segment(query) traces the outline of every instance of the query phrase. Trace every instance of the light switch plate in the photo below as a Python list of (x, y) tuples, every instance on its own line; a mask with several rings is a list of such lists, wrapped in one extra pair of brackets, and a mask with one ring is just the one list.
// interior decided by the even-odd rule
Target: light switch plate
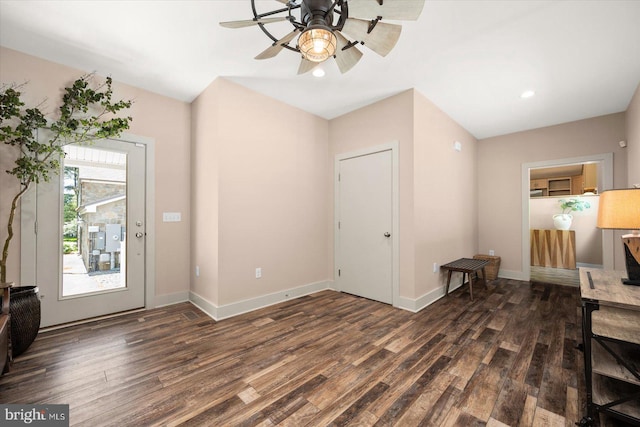
[(181, 213), (179, 212), (163, 212), (163, 222), (180, 222), (181, 220)]

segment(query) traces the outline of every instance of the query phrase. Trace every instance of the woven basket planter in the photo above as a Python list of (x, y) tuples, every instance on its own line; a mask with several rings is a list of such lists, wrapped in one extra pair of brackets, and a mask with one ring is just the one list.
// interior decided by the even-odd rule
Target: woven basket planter
[(476, 259), (488, 260), (489, 262), (485, 268), (487, 278), (483, 278), (490, 281), (495, 280), (498, 276), (500, 266), (501, 258), (498, 256), (494, 256), (479, 254), (473, 256), (473, 258)]
[(37, 286), (13, 287), (10, 292), (11, 338), (12, 356), (16, 357), (23, 353), (32, 343), (35, 339), (39, 331), (41, 316), (41, 309)]

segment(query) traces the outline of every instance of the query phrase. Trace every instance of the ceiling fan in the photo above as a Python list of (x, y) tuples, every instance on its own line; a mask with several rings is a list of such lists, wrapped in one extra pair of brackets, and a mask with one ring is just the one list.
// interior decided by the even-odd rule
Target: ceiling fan
[[(333, 57), (340, 71), (344, 73), (351, 69), (360, 59), (363, 54), (357, 47), (359, 43), (384, 57), (392, 50), (399, 38), (401, 31), (401, 25), (382, 22), (382, 19), (397, 20), (417, 20), (423, 8), (425, 0), (274, 0), (285, 5), (260, 14), (256, 8), (256, 0), (250, 0), (254, 18), (247, 20), (220, 22), (221, 26), (229, 28), (241, 28), (257, 25), (273, 41), (272, 45), (256, 56), (255, 59), (267, 59), (275, 56), (284, 49), (300, 53), (302, 57), (297, 74), (306, 73), (322, 62)], [(293, 26), (293, 30), (282, 37), (275, 37), (266, 29), (267, 24), (287, 21)], [(297, 35), (296, 44), (291, 44)]]

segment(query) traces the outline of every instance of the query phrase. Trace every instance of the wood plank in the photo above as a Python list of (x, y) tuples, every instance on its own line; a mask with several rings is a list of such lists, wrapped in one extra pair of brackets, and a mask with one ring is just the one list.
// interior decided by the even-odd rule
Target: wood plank
[(488, 420), (498, 399), (501, 390), (506, 380), (506, 374), (509, 370), (515, 358), (515, 353), (499, 348), (488, 365), (481, 365), (462, 394), (460, 400), (460, 405), (464, 412), (468, 413), (481, 420)]
[(522, 412), (520, 416), (520, 422), (518, 423), (518, 427), (525, 427), (532, 426), (537, 406), (537, 398), (531, 395), (532, 394), (527, 394), (524, 407)]
[(441, 371), (445, 368), (451, 359), (445, 356), (441, 356), (433, 365), (426, 370), (410, 388), (406, 390), (380, 418), (377, 425), (386, 425), (401, 417), (404, 413), (414, 402), (439, 373)]
[(543, 374), (545, 366), (545, 360), (548, 347), (547, 345), (540, 343), (536, 343), (530, 362), (529, 367), (526, 374), (525, 383), (537, 388), (539, 388), (542, 381)]
[(540, 407), (539, 406), (536, 410), (533, 422), (533, 426), (558, 427), (565, 427), (566, 423), (564, 417)]
[(378, 397), (388, 390), (389, 385), (379, 381), (374, 387), (369, 390), (359, 399), (335, 419), (331, 425), (345, 425), (357, 417), (372, 404), (378, 399)]
[(440, 387), (430, 386), (421, 393), (415, 401), (395, 423), (398, 425), (424, 425), (435, 424), (431, 421), (424, 420), (431, 417), (427, 414), (435, 409), (437, 413), (442, 413), (442, 405), (452, 405), (452, 395), (460, 393), (453, 387), (449, 387), (443, 390)]
[(537, 404), (539, 408), (543, 408), (556, 414), (560, 414), (564, 413), (566, 407), (567, 385), (564, 380), (562, 368), (555, 366), (545, 366), (543, 376), (543, 380), (540, 386), (540, 390), (538, 396), (538, 400)]
[(285, 425), (436, 425), (453, 426), (488, 425), (542, 425), (577, 421), (585, 402), (582, 356), (573, 348), (580, 337), (579, 290), (500, 279), (480, 288), (473, 303), (463, 292), (455, 292), (416, 314), (365, 299), (327, 290), (217, 322), (190, 304), (185, 303), (41, 333), (29, 350), (15, 361), (12, 371), (0, 378), (0, 402), (69, 403), (72, 426), (135, 425)]
[(507, 377), (491, 413), (491, 418), (510, 426), (515, 426), (519, 425), (525, 413), (525, 407), (528, 395), (527, 388), (524, 384), (517, 382)]
[(564, 416), (567, 421), (575, 420), (579, 420), (583, 417), (580, 413), (580, 406), (578, 406), (578, 390), (574, 387), (567, 387), (567, 391), (566, 406)]
[(524, 383), (526, 381), (527, 375), (533, 354), (536, 348), (539, 331), (537, 328), (533, 327), (534, 328), (529, 328), (514, 362), (509, 373), (509, 377), (516, 381)]

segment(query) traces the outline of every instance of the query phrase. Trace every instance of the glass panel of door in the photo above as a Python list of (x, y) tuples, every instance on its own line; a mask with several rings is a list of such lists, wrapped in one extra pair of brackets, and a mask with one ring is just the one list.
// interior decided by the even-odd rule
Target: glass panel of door
[(99, 292), (105, 292), (126, 287), (127, 171), (127, 153), (101, 149), (89, 146), (70, 145), (65, 147), (65, 157), (63, 163), (64, 185), (62, 209), (62, 236), (63, 260), (62, 297), (72, 297)]

